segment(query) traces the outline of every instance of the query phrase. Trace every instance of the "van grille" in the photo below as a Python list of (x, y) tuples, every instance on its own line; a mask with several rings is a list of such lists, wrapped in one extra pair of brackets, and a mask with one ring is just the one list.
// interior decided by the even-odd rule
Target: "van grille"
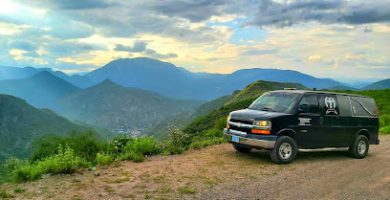
[(245, 124), (251, 124), (254, 123), (250, 120), (240, 119), (230, 119), (231, 122), (237, 122)]
[(250, 133), (251, 129), (240, 127), (235, 126), (231, 125), (230, 124), (230, 129), (238, 131), (247, 132), (245, 133)]

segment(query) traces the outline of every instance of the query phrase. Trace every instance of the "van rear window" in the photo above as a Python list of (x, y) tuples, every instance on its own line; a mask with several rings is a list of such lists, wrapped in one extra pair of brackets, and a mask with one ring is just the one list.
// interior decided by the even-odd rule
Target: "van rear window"
[(377, 113), (377, 109), (375, 103), (373, 99), (364, 97), (351, 97), (352, 109), (353, 115), (356, 116), (375, 116), (379, 113)]
[(340, 107), (339, 105), (340, 116), (352, 116), (351, 106), (351, 102), (350, 101), (349, 96), (339, 95), (337, 95), (337, 97)]

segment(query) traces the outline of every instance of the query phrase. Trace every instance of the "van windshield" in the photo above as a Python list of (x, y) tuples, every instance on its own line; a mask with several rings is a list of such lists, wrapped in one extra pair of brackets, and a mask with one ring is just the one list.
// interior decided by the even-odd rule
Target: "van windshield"
[(261, 96), (252, 103), (247, 109), (258, 110), (273, 112), (290, 113), (291, 113), (294, 107), (300, 96), (301, 95), (296, 93), (278, 92), (269, 92), (271, 93), (266, 93)]

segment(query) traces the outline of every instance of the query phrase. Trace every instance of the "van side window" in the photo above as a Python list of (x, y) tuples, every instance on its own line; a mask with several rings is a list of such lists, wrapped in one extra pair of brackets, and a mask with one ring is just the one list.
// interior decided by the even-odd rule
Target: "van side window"
[(377, 111), (376, 106), (374, 100), (370, 98), (360, 97), (351, 97), (352, 109), (353, 115), (356, 116), (375, 116), (377, 115)]
[(339, 108), (340, 116), (352, 116), (351, 104), (349, 96), (341, 95), (337, 95), (337, 99), (339, 104)]
[(317, 95), (310, 94), (306, 94), (301, 100), (298, 108), (302, 111), (300, 112), (307, 113), (319, 113), (319, 108)]
[(322, 95), (320, 99), (321, 103), (321, 106), (323, 110), (324, 115), (329, 116), (338, 116), (339, 114), (339, 106), (335, 95), (331, 95), (325, 94), (326, 95)]

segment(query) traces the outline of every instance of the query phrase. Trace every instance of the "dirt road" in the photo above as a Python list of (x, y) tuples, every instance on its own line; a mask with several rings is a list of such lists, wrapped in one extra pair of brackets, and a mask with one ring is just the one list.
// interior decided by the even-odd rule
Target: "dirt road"
[[(390, 199), (390, 136), (381, 137), (381, 145), (377, 146), (371, 146), (370, 153), (366, 159), (361, 160), (351, 159), (343, 152), (330, 152), (300, 153), (295, 163), (285, 168), (284, 167), (273, 176), (268, 176), (252, 180), (245, 179), (237, 180), (225, 183), (205, 191), (198, 195), (198, 199), (305, 199)], [(258, 156), (256, 152), (250, 156)]]
[[(188, 152), (182, 155), (153, 157), (142, 163), (124, 162), (115, 164), (107, 168), (98, 168), (95, 172), (86, 171), (79, 174), (64, 176), (51, 176), (35, 182), (16, 185), (2, 185), (2, 189), (12, 194), (15, 199), (390, 199), (390, 135), (381, 137), (381, 146), (371, 146), (369, 156), (362, 160), (352, 159), (343, 152), (331, 152), (299, 153), (296, 161), (289, 165), (276, 165), (271, 162), (267, 153), (259, 151), (252, 152), (248, 154), (238, 153), (228, 144), (217, 145), (200, 150)], [(22, 189), (22, 192), (14, 192), (15, 188)]]

